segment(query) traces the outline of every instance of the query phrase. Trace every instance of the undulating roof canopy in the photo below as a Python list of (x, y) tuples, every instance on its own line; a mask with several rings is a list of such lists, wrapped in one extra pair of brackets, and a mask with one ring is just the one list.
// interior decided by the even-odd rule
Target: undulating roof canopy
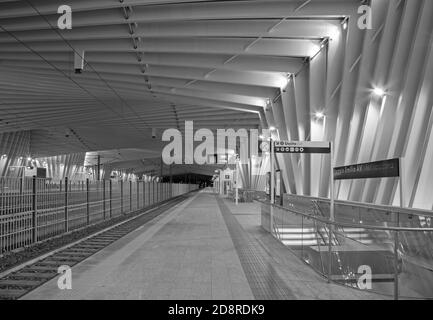
[[(59, 2), (51, 0), (0, 0), (0, 131), (3, 135), (3, 152), (8, 153), (7, 146), (14, 145), (12, 133), (29, 132), (29, 153), (36, 158), (69, 153), (112, 150), (114, 155), (121, 149), (139, 149), (146, 153), (127, 159), (145, 167), (141, 159), (154, 157), (163, 147), (162, 139), (152, 139), (152, 130), (157, 130), (159, 138), (165, 128), (183, 128), (184, 120), (193, 120), (195, 128), (278, 128), (281, 139), (300, 140), (329, 140), (335, 143), (337, 165), (404, 155), (412, 172), (407, 192), (412, 205), (431, 208), (433, 204), (422, 192), (431, 187), (432, 173), (433, 148), (429, 139), (432, 133), (432, 92), (433, 54), (432, 49), (433, 5), (431, 0), (257, 0), (253, 1), (137, 0), (69, 0), (72, 11), (72, 29), (61, 30), (57, 27)], [(329, 159), (314, 156), (302, 158), (278, 158), (287, 190), (297, 194), (328, 195)], [(340, 198), (389, 204), (396, 201), (395, 182), (344, 182), (338, 190)], [(360, 8), (364, 5), (371, 5), (373, 17), (371, 30), (359, 28)], [(85, 58), (82, 73), (75, 73), (75, 59)], [(206, 168), (187, 168), (202, 173)]]

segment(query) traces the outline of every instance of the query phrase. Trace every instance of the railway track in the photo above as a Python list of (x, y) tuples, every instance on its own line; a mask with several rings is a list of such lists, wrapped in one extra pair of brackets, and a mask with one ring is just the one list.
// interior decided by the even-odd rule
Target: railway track
[(187, 199), (189, 194), (179, 196), (164, 203), (157, 207), (149, 209), (138, 215), (128, 220), (119, 223), (95, 234), (78, 241), (65, 247), (53, 251), (38, 258), (12, 269), (12, 272), (8, 271), (0, 274), (0, 300), (16, 300), (52, 279), (59, 276), (58, 269), (61, 265), (73, 266), (88, 258), (104, 248), (152, 220), (177, 204)]

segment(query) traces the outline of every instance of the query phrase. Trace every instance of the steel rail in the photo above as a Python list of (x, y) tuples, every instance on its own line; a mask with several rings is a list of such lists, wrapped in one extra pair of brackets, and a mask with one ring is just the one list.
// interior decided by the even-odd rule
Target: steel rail
[[(276, 205), (272, 205), (275, 208), (283, 210), (291, 213), (297, 215), (301, 215), (309, 219), (315, 220), (321, 223), (338, 227), (349, 228), (362, 228), (370, 230), (390, 231), (399, 232), (433, 232), (433, 228), (419, 228), (397, 227), (373, 226), (372, 225), (358, 224), (337, 222), (333, 222), (327, 219), (323, 219), (315, 216), (282, 206)], [(256, 199), (257, 202), (271, 206), (268, 202)]]

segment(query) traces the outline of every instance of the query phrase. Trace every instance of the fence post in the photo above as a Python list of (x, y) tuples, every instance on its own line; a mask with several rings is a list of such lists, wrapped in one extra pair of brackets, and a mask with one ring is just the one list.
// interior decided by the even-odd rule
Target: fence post
[(170, 175), (169, 184), (169, 197), (172, 198), (173, 196), (173, 180), (172, 169), (172, 165), (170, 165), (169, 168), (169, 177)]
[(106, 191), (105, 180), (100, 181), (102, 182), (102, 186), (103, 200), (103, 220), (107, 219), (106, 218), (106, 193), (105, 195)]
[(394, 243), (394, 300), (399, 300), (399, 287), (398, 268), (398, 252), (399, 240), (399, 236), (398, 231), (395, 231), (395, 233), (394, 238), (395, 236)]
[(153, 199), (152, 204), (155, 204), (155, 181), (152, 181), (152, 190), (153, 196), (152, 194)]
[(121, 192), (121, 214), (123, 214), (123, 180), (121, 180), (121, 186), (120, 184), (121, 190), (120, 190)]
[(137, 180), (136, 183), (137, 191), (136, 195), (137, 199), (137, 209), (138, 211), (140, 207), (140, 203), (139, 201), (140, 197), (139, 188), (140, 181)]
[(146, 186), (147, 182), (145, 181), (143, 181), (143, 207), (146, 207)]
[(69, 188), (68, 177), (65, 177), (65, 201), (64, 199), (65, 205), (65, 232), (67, 232), (69, 231), (69, 227), (68, 220), (69, 222), (68, 209), (68, 194)]
[(130, 203), (129, 212), (132, 212), (132, 182), (130, 179), (129, 184), (129, 193)]
[[(399, 232), (400, 231), (396, 230), (394, 236), (394, 298), (395, 300), (399, 300), (399, 279), (398, 260), (398, 249), (400, 241), (399, 240)], [(397, 220), (396, 223), (397, 227), (400, 227), (400, 213), (397, 213), (397, 216), (394, 218)], [(399, 182), (402, 183), (402, 181)]]
[(111, 194), (109, 194), (110, 210), (110, 220), (112, 217), (112, 181), (110, 178), (109, 183), (109, 193)]
[(90, 223), (90, 213), (89, 198), (90, 200), (89, 193), (89, 180), (87, 177), (86, 182), (86, 208), (87, 224), (88, 226)]
[(32, 191), (32, 238), (32, 242), (35, 243), (37, 242), (37, 194), (37, 183), (36, 176), (33, 176)]
[(332, 242), (333, 230), (333, 226), (331, 223), (328, 228), (329, 233), (328, 238), (328, 283), (330, 283), (332, 278)]

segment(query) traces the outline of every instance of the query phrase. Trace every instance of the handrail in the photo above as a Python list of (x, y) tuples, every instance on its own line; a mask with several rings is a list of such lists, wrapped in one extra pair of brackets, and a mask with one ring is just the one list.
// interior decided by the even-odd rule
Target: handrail
[[(385, 211), (389, 211), (393, 213), (404, 213), (409, 215), (422, 216), (428, 216), (433, 217), (433, 211), (423, 209), (411, 208), (404, 208), (393, 206), (359, 202), (343, 200), (335, 200), (335, 204), (346, 206), (358, 207), (367, 209), (371, 209)], [(327, 198), (307, 196), (303, 195), (285, 194), (284, 196), (301, 198), (302, 199), (313, 201), (315, 200), (325, 202), (329, 204), (330, 200)]]
[[(279, 209), (298, 215), (301, 215), (309, 219), (315, 220), (325, 224), (332, 225), (337, 227), (356, 228), (363, 228), (369, 230), (391, 231), (398, 232), (433, 232), (433, 228), (418, 228), (396, 227), (375, 226), (360, 224), (356, 224), (336, 222), (326, 219), (319, 218), (299, 211), (273, 204), (272, 206)], [(257, 202), (268, 205), (272, 205), (269, 203), (261, 200), (255, 199)]]

